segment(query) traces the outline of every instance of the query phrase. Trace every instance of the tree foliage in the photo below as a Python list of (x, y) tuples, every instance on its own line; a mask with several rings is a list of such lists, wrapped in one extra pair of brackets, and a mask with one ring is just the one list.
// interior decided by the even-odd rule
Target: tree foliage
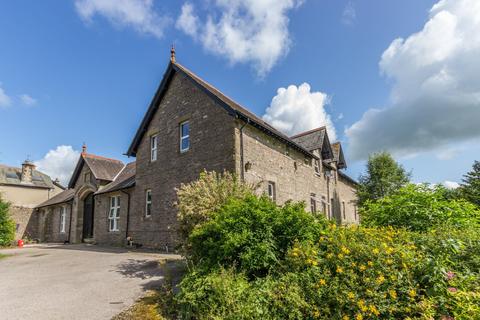
[(472, 170), (465, 175), (464, 176), (463, 183), (461, 184), (460, 191), (461, 196), (467, 200), (475, 204), (480, 207), (480, 161), (475, 161), (472, 167)]
[(5, 201), (0, 197), (0, 246), (7, 246), (11, 245), (14, 239), (15, 235), (15, 223), (11, 218), (9, 214), (9, 207), (10, 207), (9, 203)]
[(456, 199), (448, 200), (446, 195), (447, 191), (443, 186), (432, 186), (425, 184), (419, 185), (409, 184), (394, 193), (376, 201), (367, 200), (359, 211), (362, 219), (362, 224), (369, 226), (391, 226), (400, 228), (404, 228), (415, 231), (424, 231), (444, 225), (455, 227), (462, 227), (470, 225), (478, 225), (480, 222), (480, 213), (476, 207), (469, 202), (462, 199), (454, 200)]
[(366, 172), (360, 176), (358, 189), (357, 190), (358, 202), (361, 207), (367, 200), (371, 200), (375, 201), (384, 197), (390, 195), (408, 183), (410, 179), (410, 173), (407, 173), (403, 167), (395, 161), (393, 157), (387, 152), (381, 152), (370, 155), (367, 165)]

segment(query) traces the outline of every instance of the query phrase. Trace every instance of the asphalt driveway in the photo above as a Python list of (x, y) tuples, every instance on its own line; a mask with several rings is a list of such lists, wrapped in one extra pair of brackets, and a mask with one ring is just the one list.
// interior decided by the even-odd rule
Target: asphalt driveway
[(162, 265), (165, 259), (180, 259), (178, 255), (167, 255), (150, 252), (130, 252), (124, 249), (106, 248), (89, 245), (47, 245), (16, 249), (0, 250), (1, 254), (7, 254), (12, 256), (0, 259), (0, 320), (31, 319), (41, 320), (72, 319), (109, 319), (129, 306), (147, 290), (160, 284), (164, 276)]

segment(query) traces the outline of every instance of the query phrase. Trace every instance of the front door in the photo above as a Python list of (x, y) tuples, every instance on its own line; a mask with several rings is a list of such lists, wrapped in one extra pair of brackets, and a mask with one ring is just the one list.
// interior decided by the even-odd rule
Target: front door
[(84, 202), (83, 219), (83, 239), (93, 238), (94, 218), (94, 200), (93, 193), (91, 193), (85, 198)]

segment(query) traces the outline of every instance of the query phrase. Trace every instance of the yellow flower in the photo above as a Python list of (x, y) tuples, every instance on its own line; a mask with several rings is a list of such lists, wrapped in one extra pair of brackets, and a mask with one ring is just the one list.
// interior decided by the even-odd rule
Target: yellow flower
[(350, 252), (350, 250), (344, 246), (342, 246), (341, 250), (343, 253), (348, 255)]
[(336, 272), (339, 273), (343, 273), (343, 268), (342, 268), (338, 266), (337, 265)]
[(377, 284), (382, 284), (385, 280), (385, 279), (383, 275), (379, 275), (381, 276), (378, 276), (376, 280)]
[(343, 259), (343, 254), (340, 253), (337, 255), (339, 259)]
[(311, 263), (313, 266), (317, 266), (318, 264), (319, 263), (315, 260), (312, 260)]
[(357, 314), (355, 319), (358, 320), (363, 320), (363, 316), (359, 313)]
[(313, 316), (316, 318), (320, 317), (320, 312), (317, 310), (316, 309), (313, 313)]
[(365, 271), (366, 270), (366, 266), (362, 264), (359, 266), (359, 270), (361, 271)]
[(342, 317), (342, 320), (349, 320), (350, 319), (349, 316), (345, 315)]
[(388, 259), (387, 258), (386, 263), (389, 265), (393, 264), (393, 260), (392, 259)]
[(356, 267), (357, 266), (356, 262), (353, 262), (351, 263), (353, 267)]
[(353, 300), (355, 298), (355, 294), (353, 292), (349, 292), (347, 295), (349, 299)]
[(298, 255), (298, 254), (295, 250), (293, 253), (292, 251), (292, 256), (297, 257)]
[(397, 294), (395, 290), (389, 290), (389, 294), (392, 299), (396, 299), (397, 298)]
[(367, 262), (368, 266), (371, 266), (369, 267), (373, 266), (373, 262), (372, 261), (369, 261)]
[(373, 314), (377, 316), (380, 314), (380, 313), (377, 308), (373, 305), (369, 305), (369, 311)]
[(333, 254), (332, 253), (328, 253), (326, 257), (329, 259), (333, 257)]
[(371, 251), (375, 254), (379, 254), (380, 252), (378, 248), (376, 248)]
[(326, 282), (324, 279), (320, 279), (319, 281), (319, 285), (323, 286), (324, 284), (325, 286)]
[(408, 295), (412, 298), (414, 298), (416, 295), (416, 291), (414, 289), (410, 289), (412, 290), (409, 290)]
[(394, 249), (390, 247), (386, 249), (386, 253), (390, 255), (391, 254), (394, 252)]

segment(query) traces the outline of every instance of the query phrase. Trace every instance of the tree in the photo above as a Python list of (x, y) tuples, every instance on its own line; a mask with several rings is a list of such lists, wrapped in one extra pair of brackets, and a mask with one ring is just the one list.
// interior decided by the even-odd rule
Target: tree
[(393, 157), (387, 152), (380, 152), (370, 155), (367, 165), (366, 173), (361, 175), (359, 181), (359, 186), (357, 190), (358, 202), (361, 207), (368, 199), (374, 201), (392, 194), (408, 183), (410, 179), (410, 173), (407, 173), (403, 167), (395, 161)]
[(10, 218), (9, 211), (10, 204), (6, 202), (0, 197), (0, 247), (5, 246), (11, 245), (14, 239), (15, 235), (15, 225), (14, 221)]
[(472, 171), (471, 171), (464, 175), (464, 179), (462, 179), (463, 183), (461, 184), (460, 191), (462, 197), (480, 207), (480, 161), (475, 161), (472, 167)]

